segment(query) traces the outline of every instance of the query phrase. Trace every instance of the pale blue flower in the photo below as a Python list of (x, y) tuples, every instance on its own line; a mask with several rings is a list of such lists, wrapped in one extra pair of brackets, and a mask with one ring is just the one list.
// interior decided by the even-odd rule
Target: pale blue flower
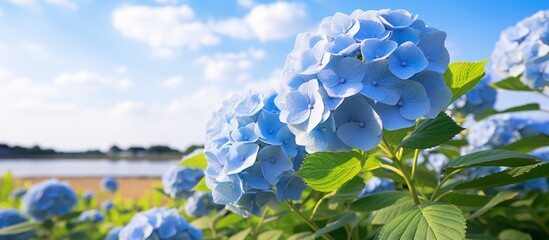
[(326, 43), (325, 48), (326, 51), (336, 56), (347, 56), (352, 55), (359, 49), (360, 45), (360, 44), (356, 42), (354, 38), (348, 35), (339, 35), (339, 36), (333, 39), (333, 41), (329, 42)]
[(296, 143), (301, 146), (305, 146), (306, 151), (310, 153), (317, 152), (343, 152), (351, 150), (351, 147), (347, 146), (335, 133), (335, 124), (332, 116), (325, 121), (326, 122), (321, 123), (310, 132), (289, 125), (290, 130), (296, 137)]
[(360, 27), (358, 31), (354, 36), (357, 40), (376, 39), (385, 40), (391, 33), (391, 31), (386, 30), (381, 20), (377, 17), (369, 17), (364, 18), (358, 18), (358, 22)]
[(366, 151), (371, 149), (377, 146), (381, 140), (382, 134), (382, 130), (381, 121), (377, 115), (373, 110), (371, 106), (363, 96), (356, 96), (346, 99), (338, 109), (334, 111), (334, 119), (336, 127), (336, 134), (346, 145)]
[(255, 114), (261, 110), (263, 108), (264, 104), (260, 96), (256, 94), (247, 94), (244, 98), (240, 99), (241, 100), (236, 103), (236, 105), (234, 109), (235, 115), (240, 116), (251, 116)]
[(187, 167), (178, 166), (174, 166), (169, 168), (167, 172), (163, 174), (162, 179), (163, 189), (166, 194), (170, 195), (173, 199), (178, 199), (186, 197), (191, 194), (192, 189), (197, 185), (204, 175), (203, 171), (199, 169)]
[(302, 178), (294, 174), (287, 172), (285, 174), (281, 175), (280, 180), (277, 185), (277, 189), (278, 199), (281, 202), (287, 199), (296, 201), (300, 199), (302, 193), (306, 186), (306, 185)]
[(99, 223), (103, 221), (105, 217), (102, 213), (96, 210), (88, 210), (84, 211), (79, 215), (78, 220), (82, 222)]
[(119, 234), (123, 227), (117, 226), (118, 227), (114, 227), (110, 230), (105, 238), (105, 240), (119, 240)]
[(301, 53), (296, 61), (296, 67), (295, 72), (302, 75), (311, 75), (317, 73), (326, 67), (329, 63), (332, 57), (330, 53), (325, 51), (325, 42), (319, 42), (312, 48)]
[(278, 182), (278, 178), (283, 172), (291, 170), (293, 166), (292, 162), (288, 158), (286, 154), (282, 148), (277, 146), (266, 146), (258, 153), (257, 157), (260, 162), (264, 178), (272, 185), (274, 185)]
[(285, 107), (288, 109), (281, 109), (281, 120), (286, 123), (291, 124), (303, 124), (307, 131), (310, 131), (319, 124), (322, 119), (322, 115), (324, 111), (324, 105), (319, 90), (319, 86), (317, 81), (309, 81), (309, 82), (302, 84), (297, 91), (288, 92), (285, 96)]
[(47, 180), (36, 184), (29, 189), (22, 199), (22, 208), (24, 213), (36, 220), (41, 221), (48, 219), (54, 216), (66, 214), (70, 212), (77, 202), (77, 198), (75, 193), (67, 183), (62, 183), (55, 180)]
[(452, 105), (452, 110), (460, 113), (465, 116), (472, 114), (478, 116), (487, 113), (488, 110), (492, 109), (496, 101), (497, 93), (495, 89), (489, 86), (489, 77), (488, 75), (481, 80), (477, 86), (454, 102)]
[[(23, 223), (28, 221), (28, 219), (19, 212), (19, 211), (15, 209), (3, 208), (5, 209), (0, 209), (0, 229), (17, 224)], [(31, 237), (37, 233), (34, 231), (29, 231), (29, 232), (17, 234), (18, 235), (4, 235), (0, 236), (0, 240), (22, 240), (31, 239)]]
[(427, 67), (429, 63), (421, 50), (411, 42), (405, 42), (398, 47), (388, 58), (389, 68), (393, 74), (402, 79), (407, 79), (419, 72), (423, 70)]
[(387, 61), (379, 61), (375, 62), (371, 62), (366, 64), (366, 73), (363, 80), (363, 87), (360, 93), (365, 96), (369, 98), (378, 102), (389, 104), (396, 104), (400, 97), (396, 89), (400, 86), (401, 81), (398, 77), (394, 76), (388, 68)]
[(386, 13), (380, 15), (382, 21), (388, 29), (400, 29), (408, 27), (416, 20), (417, 16), (413, 16), (412, 14), (407, 11), (403, 9), (399, 9), (399, 10), (390, 11)]
[(196, 191), (186, 200), (184, 209), (187, 215), (197, 218), (209, 214), (213, 209), (217, 209), (222, 205), (216, 205), (213, 200), (211, 193), (207, 193), (201, 192)]
[(227, 177), (227, 181), (218, 181), (211, 177), (206, 175), (206, 184), (208, 188), (212, 190), (212, 195), (215, 203), (224, 205), (229, 204), (238, 200), (242, 195), (244, 191), (241, 179), (237, 176), (232, 175)]
[(442, 31), (435, 31), (424, 34), (421, 39), (417, 45), (421, 50), (425, 56), (429, 63), (426, 69), (440, 73), (444, 73), (448, 67), (450, 60), (450, 56), (448, 51), (445, 47), (444, 44), (447, 34)]
[(369, 194), (379, 192), (390, 190), (394, 190), (395, 189), (395, 185), (393, 181), (389, 179), (381, 178), (379, 178), (374, 176), (369, 179), (366, 182), (365, 188), (362, 191), (358, 196), (358, 198), (361, 198)]
[[(259, 114), (257, 121), (257, 126), (256, 130), (257, 134), (264, 143), (273, 144), (277, 145), (282, 144), (278, 136), (278, 135), (282, 128), (286, 127), (285, 124), (281, 123), (279, 117), (279, 113), (273, 113), (264, 111)], [(257, 141), (257, 138), (255, 138), (253, 142)]]
[(545, 86), (549, 84), (549, 56), (545, 56), (545, 57), (529, 62), (525, 64), (525, 70), (523, 76), (520, 81), (527, 85), (533, 89), (541, 89)]
[(261, 191), (257, 191), (251, 190), (243, 195), (234, 205), (228, 205), (227, 208), (245, 217), (252, 215), (261, 216), (263, 210), (267, 207), (272, 209), (277, 210), (280, 203), (277, 198), (276, 192), (272, 190)]
[(395, 42), (399, 45), (400, 45), (406, 42), (410, 42), (414, 44), (418, 43), (420, 39), (420, 37), (418, 33), (415, 29), (408, 27), (409, 28), (396, 29), (393, 31), (389, 39)]
[(443, 78), (443, 74), (435, 72), (426, 70), (417, 74), (413, 76), (410, 80), (418, 82), (425, 88), (429, 100), (430, 108), (428, 113), (423, 117), (430, 118), (434, 118), (443, 110), (447, 108), (451, 101), (452, 97), (452, 92), (446, 85)]
[(324, 89), (326, 90), (329, 96), (342, 98), (354, 95), (362, 90), (362, 80), (365, 74), (364, 63), (355, 58), (347, 57), (342, 59), (332, 67), (323, 70), (318, 73), (318, 78), (323, 84)]
[(180, 215), (176, 209), (160, 208), (153, 208), (144, 212), (140, 212), (133, 216), (129, 223), (123, 227), (119, 234), (120, 240), (142, 240), (147, 239), (170, 240), (183, 239), (194, 240), (198, 240), (202, 239), (202, 233), (191, 225)]
[(101, 208), (106, 212), (110, 212), (114, 207), (114, 202), (111, 200), (107, 200), (105, 201), (101, 204)]
[(101, 181), (101, 186), (104, 191), (111, 192), (116, 192), (118, 188), (118, 183), (115, 177), (111, 176), (106, 176), (108, 177), (104, 177)]
[(367, 62), (380, 60), (387, 59), (389, 55), (393, 53), (396, 49), (398, 45), (396, 42), (390, 40), (384, 41), (375, 38), (373, 39), (367, 39), (362, 42), (361, 43), (360, 47), (363, 59)]
[(358, 23), (358, 21), (343, 13), (337, 12), (334, 16), (328, 17), (323, 19), (320, 25), (320, 28), (325, 35), (331, 39), (335, 38), (343, 34), (346, 34), (350, 36), (354, 36), (359, 30), (360, 26)]
[(388, 130), (394, 130), (413, 126), (415, 124), (415, 120), (420, 117), (428, 114), (430, 110), (430, 102), (424, 87), (419, 83), (412, 81), (402, 81), (399, 87), (396, 89), (399, 94), (400, 98), (395, 105), (390, 105), (377, 102), (374, 108), (381, 118), (384, 128)]
[(224, 169), (226, 174), (234, 174), (238, 173), (254, 164), (257, 157), (257, 154), (259, 150), (259, 146), (254, 143), (237, 143), (231, 146), (228, 159)]

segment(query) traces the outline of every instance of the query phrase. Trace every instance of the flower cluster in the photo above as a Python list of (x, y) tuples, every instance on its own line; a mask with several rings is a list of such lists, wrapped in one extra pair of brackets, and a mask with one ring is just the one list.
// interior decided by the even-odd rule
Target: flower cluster
[(78, 218), (79, 221), (83, 222), (98, 223), (103, 221), (105, 217), (102, 213), (96, 210), (86, 210), (81, 213)]
[(113, 227), (107, 234), (105, 238), (105, 240), (118, 240), (120, 239), (119, 236), (120, 231), (124, 228), (123, 227), (117, 226), (115, 227)]
[(101, 182), (101, 185), (102, 189), (108, 192), (116, 192), (118, 188), (118, 184), (117, 179), (111, 176), (107, 176), (109, 177), (104, 177)]
[(217, 205), (213, 202), (212, 193), (207, 193), (195, 191), (191, 196), (187, 198), (184, 209), (187, 215), (197, 218), (206, 215), (210, 213), (212, 209), (219, 208), (223, 205)]
[[(26, 222), (27, 220), (20, 212), (14, 209), (0, 209), (0, 228), (10, 226), (21, 223)], [(28, 239), (33, 236), (36, 232), (26, 232), (28, 233), (23, 233), (15, 235), (8, 235), (0, 236), (0, 240), (21, 240)]]
[(111, 211), (114, 206), (114, 205), (113, 201), (109, 200), (107, 200), (102, 203), (101, 208), (106, 212), (107, 212)]
[(464, 116), (464, 117), (470, 114), (477, 116), (484, 114), (488, 112), (488, 110), (492, 109), (496, 101), (497, 93), (495, 89), (489, 86), (490, 78), (487, 74), (487, 76), (481, 80), (477, 86), (455, 101), (451, 106), (452, 110)]
[(464, 153), (468, 153), (483, 150), (493, 149), (499, 147), (512, 143), (523, 138), (539, 134), (544, 134), (549, 135), (549, 115), (540, 113), (531, 113), (530, 115), (510, 114), (498, 114), (485, 119), (474, 124), (470, 128), (470, 133), (466, 136), (470, 146), (464, 148)]
[(55, 180), (47, 180), (34, 185), (22, 198), (22, 209), (26, 214), (39, 221), (47, 219), (53, 216), (65, 214), (70, 212), (77, 202), (77, 198), (75, 193), (67, 183), (62, 183)]
[(307, 152), (328, 151), (332, 152), (345, 151), (355, 148), (366, 150), (374, 148), (381, 140), (382, 129), (393, 130), (414, 126), (416, 119), (423, 117), (433, 118), (450, 104), (451, 92), (446, 86), (442, 75), (449, 65), (449, 54), (445, 46), (446, 33), (427, 26), (424, 22), (405, 10), (387, 10), (369, 11), (356, 10), (350, 16), (342, 13), (323, 19), (317, 33), (302, 33), (297, 36), (294, 48), (287, 58), (283, 75), (283, 89), (275, 101), (281, 111), (280, 120), (288, 125), (291, 132), (295, 134), (297, 144), (306, 147)]
[(395, 185), (393, 181), (389, 179), (383, 178), (379, 178), (374, 176), (369, 179), (366, 182), (365, 188), (362, 191), (358, 196), (358, 198), (361, 198), (368, 194), (378, 192), (390, 190), (394, 190), (395, 189)]
[(541, 89), (549, 83), (549, 10), (542, 10), (522, 20), (515, 25), (503, 30), (492, 54), (493, 65), (493, 69), (503, 77), (516, 77), (522, 74), (520, 81), (533, 89)]
[(206, 171), (206, 184), (212, 191), (212, 195), (215, 203), (225, 205), (229, 209), (242, 215), (247, 216), (251, 214), (260, 215), (265, 207), (276, 209), (281, 202), (287, 199), (298, 200), (305, 186), (304, 181), (293, 173), (300, 167), (304, 156), (304, 148), (296, 145), (295, 138), (286, 125), (279, 121), (281, 113), (274, 103), (277, 93), (271, 92), (266, 95), (250, 92), (244, 95), (235, 95), (223, 104), (208, 123), (205, 145), (205, 153), (208, 163)]
[(162, 177), (163, 188), (165, 193), (169, 195), (175, 199), (179, 199), (187, 197), (191, 194), (191, 191), (198, 183), (204, 176), (204, 172), (200, 169), (178, 166), (174, 166), (167, 171)]
[(202, 233), (197, 229), (192, 226), (180, 215), (176, 209), (160, 208), (152, 208), (147, 211), (138, 213), (134, 216), (132, 218), (128, 224), (121, 229), (118, 235), (120, 240), (139, 240), (148, 239), (171, 240), (180, 239), (197, 240), (202, 239)]

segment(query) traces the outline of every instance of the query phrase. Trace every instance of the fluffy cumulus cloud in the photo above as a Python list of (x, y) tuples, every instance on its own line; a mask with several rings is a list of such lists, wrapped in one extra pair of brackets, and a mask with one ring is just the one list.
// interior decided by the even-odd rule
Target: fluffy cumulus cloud
[(183, 83), (184, 79), (180, 76), (172, 76), (167, 78), (162, 81), (162, 85), (166, 87), (171, 87), (179, 85)]
[(133, 82), (128, 79), (113, 79), (112, 77), (101, 75), (92, 71), (86, 70), (82, 70), (74, 72), (67, 72), (59, 74), (55, 79), (54, 83), (59, 86), (70, 86), (90, 88), (98, 87), (103, 86), (112, 86), (116, 87), (120, 89), (126, 89), (132, 86)]
[(192, 8), (186, 4), (178, 5), (144, 6), (140, 5), (127, 5), (115, 9), (112, 15), (112, 24), (124, 37), (147, 43), (152, 49), (155, 56), (172, 56), (182, 49), (195, 50), (208, 46), (220, 44), (224, 36), (236, 39), (258, 39), (262, 41), (278, 40), (288, 38), (305, 29), (308, 24), (308, 16), (306, 12), (306, 6), (302, 3), (285, 2), (281, 1), (267, 4), (256, 4), (252, 1), (240, 1), (239, 5), (250, 7), (249, 13), (242, 17), (233, 17), (225, 19), (215, 19), (201, 20)]
[(196, 64), (204, 66), (204, 76), (206, 80), (217, 81), (227, 80), (241, 82), (249, 79), (249, 71), (254, 64), (254, 61), (259, 60), (265, 57), (266, 53), (264, 50), (258, 49), (248, 49), (248, 50), (235, 53), (217, 53), (212, 56), (208, 55), (198, 58), (195, 62)]

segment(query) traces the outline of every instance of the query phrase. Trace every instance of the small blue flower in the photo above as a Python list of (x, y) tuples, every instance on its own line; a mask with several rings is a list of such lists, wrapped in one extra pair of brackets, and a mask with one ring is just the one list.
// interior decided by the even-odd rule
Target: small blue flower
[(358, 31), (354, 36), (357, 40), (376, 39), (385, 40), (390, 36), (391, 32), (385, 29), (384, 25), (379, 18), (375, 17), (358, 18), (358, 22), (360, 27)]
[(258, 145), (254, 143), (237, 143), (232, 145), (229, 153), (229, 157), (225, 166), (225, 174), (234, 174), (238, 173), (251, 166), (255, 163), (259, 149)]
[(325, 51), (325, 42), (319, 42), (312, 48), (301, 53), (298, 59), (299, 60), (296, 64), (296, 73), (303, 75), (312, 75), (317, 73), (326, 67), (331, 60), (332, 56), (330, 53)]
[(423, 36), (417, 45), (422, 51), (429, 63), (426, 69), (440, 73), (444, 73), (448, 67), (450, 60), (450, 56), (448, 51), (445, 47), (444, 44), (447, 34), (442, 31), (435, 31), (424, 34)]
[(89, 201), (94, 198), (94, 193), (92, 191), (88, 190), (86, 190), (85, 192), (84, 190), (82, 197), (83, 195), (84, 200)]
[(307, 131), (310, 131), (319, 124), (322, 119), (322, 115), (324, 111), (324, 105), (322, 99), (322, 97), (319, 92), (319, 86), (317, 81), (309, 81), (309, 82), (302, 84), (297, 91), (292, 91), (285, 95), (286, 109), (281, 109), (280, 118), (283, 122), (290, 124), (304, 124)]
[(109, 200), (107, 200), (103, 202), (101, 206), (102, 208), (105, 212), (109, 212), (114, 208), (114, 204), (113, 201)]
[(238, 200), (242, 195), (244, 191), (241, 179), (237, 176), (232, 175), (227, 177), (226, 181), (218, 181), (211, 177), (207, 176), (206, 179), (206, 184), (208, 188), (212, 190), (212, 195), (215, 203), (224, 205), (229, 204)]
[(365, 76), (363, 80), (363, 87), (360, 93), (365, 96), (375, 101), (387, 104), (396, 104), (400, 97), (396, 89), (400, 86), (401, 80), (395, 76), (389, 71), (387, 61), (379, 61), (377, 62), (371, 62), (366, 65), (366, 72)]
[(119, 234), (123, 227), (117, 226), (118, 227), (113, 227), (107, 234), (105, 238), (105, 240), (119, 240)]
[(393, 31), (389, 39), (395, 42), (399, 45), (400, 45), (406, 42), (410, 42), (414, 44), (418, 44), (420, 37), (416, 30), (412, 28), (408, 27), (409, 28), (396, 29)]
[(361, 96), (354, 96), (354, 97), (346, 99), (338, 109), (334, 111), (334, 117), (336, 128), (336, 134), (346, 145), (366, 151), (371, 149), (377, 146), (381, 140), (382, 134), (382, 130), (381, 121), (365, 98)]
[(76, 194), (74, 192), (67, 183), (61, 183), (56, 180), (47, 180), (36, 184), (28, 190), (28, 192), (22, 197), (22, 208), (24, 213), (39, 221), (45, 220), (51, 217), (69, 213), (76, 204), (77, 200)]
[[(281, 123), (279, 119), (279, 113), (273, 113), (264, 111), (259, 114), (257, 121), (257, 126), (256, 130), (257, 134), (263, 142), (270, 144), (274, 144), (276, 145), (281, 144), (279, 137), (278, 139), (278, 134), (281, 129), (285, 127), (285, 124)], [(255, 139), (253, 142), (258, 141)]]
[(278, 199), (281, 202), (287, 199), (296, 201), (300, 199), (302, 193), (306, 186), (306, 185), (302, 178), (296, 175), (287, 172), (287, 173), (281, 175), (280, 180), (277, 185), (277, 189)]
[(327, 68), (319, 72), (318, 75), (319, 80), (323, 83), (324, 88), (327, 92), (329, 96), (342, 98), (354, 95), (362, 90), (362, 80), (365, 74), (364, 63), (355, 58), (346, 57), (342, 59), (336, 64), (334, 64), (333, 68)]
[(430, 111), (423, 117), (430, 118), (435, 118), (439, 113), (441, 111), (447, 108), (450, 103), (452, 98), (452, 94), (451, 90), (447, 87), (444, 81), (442, 74), (435, 72), (426, 70), (415, 75), (409, 79), (418, 82), (425, 88), (429, 100), (430, 106)]
[(351, 150), (351, 147), (347, 146), (336, 134), (335, 130), (335, 124), (332, 116), (325, 121), (326, 122), (321, 123), (310, 132), (289, 125), (290, 130), (296, 137), (296, 143), (301, 146), (305, 146), (306, 151), (310, 153), (317, 152), (343, 152)]
[(369, 178), (366, 183), (365, 187), (362, 191), (358, 196), (358, 198), (362, 198), (368, 194), (390, 190), (394, 190), (395, 189), (395, 185), (393, 181), (389, 179), (374, 177), (376, 176)]
[(103, 221), (105, 217), (102, 213), (96, 210), (86, 210), (81, 213), (78, 218), (79, 221), (84, 222), (99, 223)]
[(130, 221), (127, 225), (123, 227), (119, 234), (120, 240), (134, 240), (153, 239), (166, 240), (179, 239), (198, 240), (202, 239), (202, 233), (197, 229), (192, 226), (180, 215), (176, 209), (160, 208), (153, 208), (148, 211), (137, 213)]
[(334, 16), (328, 17), (322, 20), (320, 27), (325, 35), (332, 39), (344, 34), (346, 34), (350, 36), (354, 36), (359, 30), (360, 26), (358, 23), (358, 21), (343, 13), (337, 12)]
[(389, 41), (383, 41), (375, 38), (373, 39), (367, 39), (362, 42), (360, 46), (361, 51), (363, 59), (367, 62), (376, 61), (380, 60), (387, 59), (389, 55), (391, 55), (398, 46), (396, 42), (388, 40)]
[(195, 218), (197, 218), (209, 214), (212, 210), (218, 208), (223, 205), (216, 205), (213, 200), (211, 193), (195, 192), (185, 201), (185, 210), (186, 214)]
[(277, 146), (266, 146), (258, 153), (257, 157), (260, 162), (264, 178), (272, 185), (274, 185), (278, 182), (278, 178), (283, 172), (291, 170), (293, 166), (292, 162), (288, 158), (286, 154), (282, 148)]
[(104, 177), (101, 181), (101, 185), (102, 189), (108, 192), (116, 192), (118, 188), (118, 183), (115, 177), (109, 176), (108, 177)]
[(489, 110), (492, 109), (496, 101), (496, 97), (497, 93), (496, 90), (489, 86), (489, 76), (488, 76), (481, 80), (477, 86), (454, 102), (452, 106), (452, 110), (460, 113), (466, 116), (470, 114), (477, 116), (484, 114)]
[(419, 83), (412, 81), (403, 81), (397, 90), (399, 94), (400, 98), (395, 105), (389, 105), (377, 102), (374, 108), (381, 118), (384, 128), (388, 130), (395, 130), (413, 126), (416, 119), (429, 113), (430, 109), (430, 102), (424, 87)]
[(262, 210), (268, 207), (272, 209), (277, 210), (278, 206), (280, 203), (277, 198), (276, 192), (272, 190), (262, 191), (255, 191), (253, 190), (246, 193), (233, 205), (227, 205), (227, 208), (245, 217), (252, 215), (261, 216)]
[(549, 56), (545, 56), (545, 57), (529, 62), (525, 64), (525, 70), (523, 76), (520, 81), (527, 85), (533, 89), (540, 89), (549, 84)]
[[(11, 226), (17, 224), (23, 223), (28, 221), (28, 219), (21, 214), (18, 210), (12, 209), (0, 209), (0, 229), (6, 227)], [(0, 236), (0, 240), (21, 240), (30, 239), (37, 232), (31, 231), (29, 232), (23, 233), (15, 235), (6, 235)]]
[(325, 50), (335, 56), (347, 56), (352, 55), (359, 49), (360, 45), (360, 44), (356, 42), (354, 38), (348, 35), (339, 35), (338, 37), (334, 38), (332, 42), (327, 42), (325, 46)]
[(163, 187), (165, 193), (170, 195), (172, 198), (177, 199), (183, 198), (191, 194), (191, 191), (198, 183), (203, 177), (204, 173), (202, 170), (194, 168), (178, 166), (174, 166), (169, 169), (162, 177), (162, 181)]
[(429, 63), (422, 51), (415, 45), (411, 42), (405, 42), (398, 47), (388, 58), (389, 68), (393, 74), (402, 79), (407, 79), (411, 77), (415, 74), (423, 70), (427, 67)]
[(387, 27), (390, 29), (400, 29), (408, 27), (416, 20), (417, 16), (413, 16), (412, 14), (405, 10), (401, 9), (392, 11), (385, 13), (380, 15), (382, 21), (385, 25)]

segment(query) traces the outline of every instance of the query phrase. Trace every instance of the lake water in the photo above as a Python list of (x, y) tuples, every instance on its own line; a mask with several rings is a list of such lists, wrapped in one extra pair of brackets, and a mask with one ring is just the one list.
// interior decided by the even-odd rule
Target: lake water
[(160, 176), (172, 166), (177, 164), (180, 160), (120, 160), (98, 159), (7, 159), (0, 159), (0, 175), (10, 170), (15, 177), (99, 177), (107, 175), (133, 177), (156, 177)]

